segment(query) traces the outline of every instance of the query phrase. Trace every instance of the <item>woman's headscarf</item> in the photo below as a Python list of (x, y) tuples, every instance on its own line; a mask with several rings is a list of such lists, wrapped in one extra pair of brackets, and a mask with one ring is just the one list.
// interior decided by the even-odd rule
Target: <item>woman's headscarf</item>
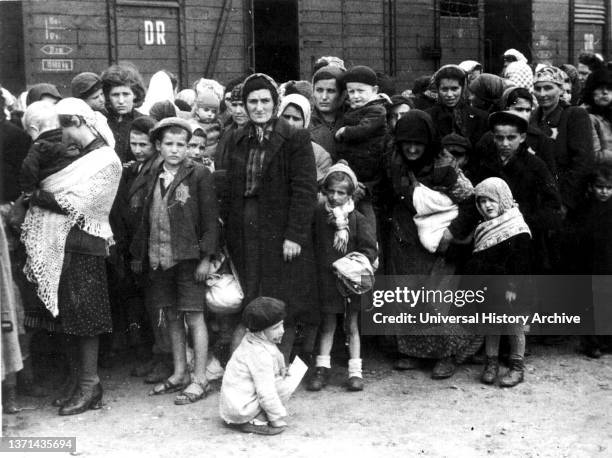
[(511, 48), (504, 52), (504, 59), (508, 61), (508, 57), (516, 59), (514, 60), (518, 62), (528, 63), (528, 61), (526, 57), (519, 51), (513, 48)]
[(513, 82), (516, 86), (525, 88), (531, 91), (533, 90), (533, 73), (529, 65), (525, 62), (517, 62), (510, 62), (506, 68), (505, 68), (503, 73), (503, 77)]
[(549, 82), (557, 85), (561, 88), (563, 88), (563, 85), (567, 76), (563, 71), (556, 67), (552, 66), (544, 66), (543, 68), (539, 69), (536, 73), (534, 77), (534, 84), (541, 82)]
[(86, 102), (81, 99), (70, 97), (61, 100), (55, 105), (58, 115), (77, 116), (84, 120), (85, 123), (94, 133), (99, 135), (113, 150), (115, 146), (115, 139), (113, 134), (107, 123), (106, 117), (101, 113), (92, 109)]
[(403, 156), (399, 150), (401, 143), (410, 141), (424, 144), (426, 147), (425, 153), (416, 161), (411, 164), (411, 168), (417, 169), (426, 164), (432, 162), (439, 151), (439, 139), (432, 119), (429, 114), (423, 111), (414, 109), (409, 111), (400, 118), (397, 123), (395, 132), (396, 152), (401, 158), (401, 162), (406, 162), (403, 158)]
[(149, 116), (151, 107), (158, 102), (174, 102), (174, 89), (169, 75), (164, 71), (157, 71), (151, 78), (144, 102), (139, 111), (144, 114)]
[(496, 75), (485, 73), (480, 75), (470, 83), (469, 88), (470, 92), (477, 96), (477, 97), (490, 105), (498, 104), (505, 90), (509, 87), (515, 85), (510, 81), (502, 78)]
[(286, 96), (282, 98), (280, 103), (278, 112), (279, 116), (283, 114), (286, 108), (290, 105), (294, 105), (298, 107), (302, 113), (304, 121), (304, 128), (307, 128), (309, 126), (311, 117), (311, 106), (307, 99), (303, 96), (299, 94), (294, 93)]
[(247, 77), (244, 81), (242, 89), (242, 94), (243, 102), (246, 106), (248, 95), (252, 92), (257, 90), (266, 89), (270, 91), (275, 107), (274, 116), (276, 115), (279, 103), (279, 91), (278, 86), (271, 76), (261, 73), (256, 73)]
[(466, 60), (464, 61), (463, 61), (458, 65), (464, 72), (469, 73), (475, 70), (482, 70), (482, 64), (474, 60)]

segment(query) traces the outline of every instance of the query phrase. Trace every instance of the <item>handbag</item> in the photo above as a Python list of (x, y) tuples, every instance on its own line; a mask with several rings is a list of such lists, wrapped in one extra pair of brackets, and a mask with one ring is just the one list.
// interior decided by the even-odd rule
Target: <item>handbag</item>
[(244, 293), (239, 281), (239, 278), (233, 262), (226, 249), (224, 247), (223, 253), (230, 269), (231, 273), (218, 273), (210, 274), (206, 281), (207, 288), (205, 296), (207, 307), (210, 312), (220, 314), (231, 314), (239, 312), (242, 307), (242, 302), (244, 298)]

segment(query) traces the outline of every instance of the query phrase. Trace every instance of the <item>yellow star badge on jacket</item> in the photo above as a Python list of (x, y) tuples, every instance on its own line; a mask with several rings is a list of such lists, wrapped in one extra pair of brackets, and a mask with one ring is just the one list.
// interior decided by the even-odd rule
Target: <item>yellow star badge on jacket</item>
[(190, 197), (189, 190), (188, 186), (183, 183), (181, 183), (176, 187), (175, 194), (175, 199), (181, 203), (183, 206)]

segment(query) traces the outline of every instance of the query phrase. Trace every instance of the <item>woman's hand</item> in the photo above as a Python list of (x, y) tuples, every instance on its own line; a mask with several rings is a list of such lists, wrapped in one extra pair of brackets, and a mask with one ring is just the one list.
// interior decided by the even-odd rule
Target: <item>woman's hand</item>
[(195, 271), (194, 277), (196, 282), (204, 282), (210, 272), (211, 265), (210, 263), (210, 259), (207, 257), (200, 261)]
[(283, 256), (284, 260), (288, 262), (299, 256), (301, 252), (301, 246), (298, 244), (289, 240), (285, 239), (283, 245)]
[(342, 140), (342, 136), (346, 128), (347, 127), (341, 127), (335, 134), (335, 138), (337, 141), (341, 141)]

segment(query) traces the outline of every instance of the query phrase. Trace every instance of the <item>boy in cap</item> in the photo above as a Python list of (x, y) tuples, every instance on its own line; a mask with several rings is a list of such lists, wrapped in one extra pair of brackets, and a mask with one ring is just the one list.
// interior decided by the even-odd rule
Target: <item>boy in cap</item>
[(104, 94), (102, 86), (102, 81), (100, 77), (94, 73), (90, 72), (84, 72), (75, 76), (71, 82), (72, 97), (83, 99), (94, 111), (105, 112), (105, 104), (106, 100)]
[(441, 141), (443, 153), (450, 155), (456, 159), (457, 165), (460, 169), (465, 170), (467, 165), (472, 148), (471, 142), (467, 138), (455, 133), (451, 133), (451, 134), (444, 136)]
[[(212, 177), (208, 169), (188, 159), (188, 143), (192, 133), (189, 123), (182, 118), (164, 118), (150, 132), (151, 141), (155, 144), (163, 160), (159, 167), (152, 175), (147, 196), (144, 203), (141, 223), (132, 243), (131, 250), (133, 256), (132, 269), (139, 274), (145, 261), (148, 266), (150, 283), (148, 292), (153, 303), (168, 320), (174, 364), (174, 372), (166, 381), (154, 387), (150, 394), (155, 395), (182, 391), (175, 399), (175, 404), (180, 405), (196, 402), (204, 397), (207, 391), (207, 381), (205, 370), (208, 353), (208, 335), (204, 315), (205, 280), (210, 270), (210, 261), (217, 251), (218, 233), (218, 207)], [(192, 380), (187, 367), (185, 321), (193, 338), (194, 356), (194, 376)]]
[(275, 298), (260, 296), (249, 303), (245, 308), (243, 314), (243, 321), (248, 331), (227, 364), (221, 387), (220, 400), (220, 416), (228, 424), (244, 432), (266, 435), (272, 435), (282, 433), (287, 424), (283, 419), (287, 414), (285, 404), (292, 392), (285, 382), (286, 370), (284, 358), (277, 346), (281, 341), (284, 333), (283, 322), (286, 316), (286, 307), (284, 302)]

